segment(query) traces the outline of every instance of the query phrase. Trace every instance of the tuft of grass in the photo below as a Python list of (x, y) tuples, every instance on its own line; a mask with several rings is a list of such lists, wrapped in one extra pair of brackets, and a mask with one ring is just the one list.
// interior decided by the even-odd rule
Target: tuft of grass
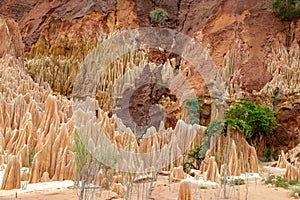
[(295, 185), (299, 185), (300, 183), (300, 181), (298, 180), (291, 180), (287, 183), (292, 186)]
[(231, 182), (232, 185), (244, 185), (245, 184), (245, 180), (244, 179), (238, 178), (239, 179), (235, 179), (232, 181)]
[(202, 185), (201, 184), (200, 189), (207, 189), (207, 186)]

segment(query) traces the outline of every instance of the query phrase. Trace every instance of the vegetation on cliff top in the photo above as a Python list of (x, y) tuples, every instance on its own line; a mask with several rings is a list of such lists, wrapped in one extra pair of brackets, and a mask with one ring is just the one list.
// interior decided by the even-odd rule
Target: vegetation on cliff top
[(279, 16), (281, 20), (289, 21), (290, 22), (296, 20), (300, 18), (300, 1), (298, 0), (276, 0), (275, 2), (271, 4), (271, 7), (274, 12)]

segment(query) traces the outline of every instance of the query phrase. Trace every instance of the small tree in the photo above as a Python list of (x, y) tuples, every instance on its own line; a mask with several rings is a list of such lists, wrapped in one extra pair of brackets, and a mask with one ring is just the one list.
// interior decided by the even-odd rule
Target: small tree
[(156, 8), (150, 12), (150, 16), (151, 22), (152, 23), (160, 26), (165, 25), (168, 18), (168, 14), (167, 11), (162, 8)]
[(276, 112), (272, 110), (266, 106), (257, 105), (245, 99), (242, 99), (238, 102), (231, 108), (229, 110), (226, 114), (226, 122), (232, 129), (236, 130), (236, 129), (243, 133), (248, 139), (257, 137), (261, 135), (270, 135), (272, 132), (272, 127), (278, 125), (276, 122), (275, 117)]
[(291, 22), (300, 18), (300, 1), (298, 0), (276, 0), (271, 6), (272, 10), (279, 16), (281, 20), (285, 20), (286, 21)]

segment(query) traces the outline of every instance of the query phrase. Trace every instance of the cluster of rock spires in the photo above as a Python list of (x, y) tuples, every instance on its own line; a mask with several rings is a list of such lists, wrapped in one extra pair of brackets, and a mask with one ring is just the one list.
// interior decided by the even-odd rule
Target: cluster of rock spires
[(286, 153), (285, 154), (282, 150), (279, 156), (279, 158), (276, 167), (281, 168), (285, 168), (286, 170), (285, 174), (287, 181), (294, 180), (299, 180), (300, 178), (300, 170), (299, 166), (300, 162), (299, 158), (300, 152), (300, 147), (299, 143), (296, 147), (290, 150)]
[(50, 88), (47, 84), (41, 85), (36, 84), (25, 71), (23, 60), (23, 47), (17, 24), (12, 20), (1, 17), (1, 29), (6, 36), (2, 39), (7, 42), (7, 45), (2, 45), (3, 51), (2, 51), (0, 67), (1, 75), (0, 92), (1, 112), (0, 116), (1, 150), (1, 164), (8, 164), (5, 173), (4, 181), (2, 185), (2, 189), (11, 189), (20, 187), (20, 177), (26, 177), (19, 174), (17, 170), (23, 167), (31, 167), (30, 171), (29, 183), (33, 183), (40, 182), (47, 172), (49, 176), (48, 180), (63, 180), (75, 178), (75, 156), (72, 145), (73, 139), (72, 133), (73, 127), (71, 118), (72, 114), (71, 106), (69, 102), (65, 97), (59, 96), (53, 96)]
[(239, 132), (233, 132), (229, 133), (225, 136), (222, 135), (217, 138), (213, 137), (211, 139), (211, 144), (209, 149), (203, 162), (201, 163), (200, 170), (202, 173), (206, 174), (206, 180), (214, 181), (218, 181), (221, 176), (238, 176), (247, 172), (250, 173), (258, 173), (258, 159), (255, 148), (249, 145), (245, 138)]
[[(114, 116), (110, 118), (104, 111), (97, 107), (89, 112), (89, 105), (96, 105), (95, 100), (87, 99), (86, 104), (76, 105), (74, 114), (72, 102), (63, 96), (54, 96), (49, 86), (35, 83), (25, 71), (23, 61), (22, 45), (16, 23), (7, 18), (1, 18), (1, 30), (3, 41), (8, 41), (7, 46), (2, 46), (0, 65), (1, 80), (0, 85), (0, 129), (1, 155), (0, 164), (7, 164), (1, 188), (6, 189), (20, 188), (20, 180), (34, 183), (46, 181), (71, 180), (76, 180), (76, 154), (74, 148), (74, 124), (81, 132), (80, 125), (85, 124), (89, 131), (81, 135), (83, 139), (88, 139), (87, 148), (96, 155), (101, 155), (106, 147), (100, 137), (96, 135), (100, 126), (102, 135), (109, 139), (108, 144), (114, 144), (113, 150), (120, 156), (115, 168), (125, 170), (135, 170), (148, 173), (151, 168), (170, 170), (174, 167), (180, 166), (183, 161), (183, 154), (203, 140), (205, 127), (197, 125), (188, 125), (182, 121), (178, 121), (174, 130), (170, 128), (166, 129), (162, 123), (159, 129), (149, 128), (141, 139), (137, 139), (130, 128), (126, 127), (118, 117)], [(246, 171), (250, 165), (250, 170), (255, 171), (255, 155), (244, 142), (247, 155), (243, 155), (235, 148), (233, 139), (221, 138), (218, 142), (223, 145), (227, 142), (232, 143), (230, 153), (231, 172), (237, 174), (237, 162), (238, 156), (245, 156), (245, 160), (251, 157), (250, 162), (241, 163), (241, 173)], [(216, 171), (209, 166), (201, 169), (207, 173), (207, 177), (216, 177)], [(221, 147), (217, 145), (211, 149), (207, 156), (206, 160), (210, 163), (209, 159), (219, 151)], [(121, 183), (115, 182), (113, 189), (121, 194)], [(19, 170), (25, 167), (30, 168), (29, 176), (25, 171), (22, 175)], [(184, 178), (182, 168), (173, 177)], [(131, 165), (137, 158), (141, 158), (138, 165)], [(130, 152), (136, 155), (144, 154), (147, 156), (141, 157), (131, 156)], [(97, 157), (103, 161), (106, 161), (104, 157)], [(119, 154), (125, 150), (130, 153)], [(98, 116), (95, 115), (95, 110), (98, 110)]]

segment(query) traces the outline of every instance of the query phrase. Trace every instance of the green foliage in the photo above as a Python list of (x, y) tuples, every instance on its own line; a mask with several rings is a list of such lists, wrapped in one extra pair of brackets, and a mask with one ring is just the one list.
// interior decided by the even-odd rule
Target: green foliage
[[(196, 146), (187, 153), (187, 159), (188, 157), (189, 161), (183, 163), (184, 170), (187, 171), (191, 169), (191, 168), (195, 169), (199, 169), (202, 161), (204, 160), (206, 153), (209, 148), (208, 145), (207, 145), (203, 144), (205, 145), (200, 145)], [(196, 163), (196, 166), (193, 165), (193, 163)]]
[(300, 194), (300, 181), (298, 180), (291, 180), (287, 183), (289, 184), (289, 188), (292, 192), (291, 196), (292, 195), (294, 195), (296, 193)]
[(207, 186), (202, 185), (201, 184), (200, 189), (207, 189)]
[(245, 99), (242, 99), (231, 108), (229, 110), (226, 114), (226, 123), (231, 126), (229, 127), (234, 130), (238, 130), (244, 134), (246, 138), (250, 138), (255, 137), (262, 135), (270, 135), (272, 132), (272, 127), (279, 124), (276, 123), (274, 115), (277, 113), (269, 108), (270, 107), (265, 106), (257, 105)]
[(183, 107), (186, 108), (187, 108), (188, 115), (186, 120), (187, 120), (188, 123), (193, 124), (200, 124), (200, 111), (201, 113), (200, 104), (201, 101), (200, 98), (195, 97), (197, 98), (193, 98), (187, 99), (183, 102)]
[(272, 151), (270, 148), (266, 148), (266, 150), (265, 148), (263, 153), (265, 158), (266, 158), (266, 162), (270, 162), (271, 161)]
[(299, 180), (291, 180), (287, 183), (290, 185), (299, 185), (300, 184)]
[(207, 136), (214, 136), (225, 135), (226, 133), (226, 121), (224, 120), (212, 120), (214, 121), (210, 122), (209, 126), (207, 128), (204, 133)]
[(300, 1), (298, 0), (277, 0), (271, 4), (271, 9), (279, 16), (281, 20), (285, 20), (290, 22), (300, 18)]
[(265, 182), (268, 183), (272, 183), (270, 184), (277, 186), (275, 187), (280, 187), (287, 188), (289, 184), (287, 182), (285, 178), (286, 177), (280, 176), (270, 175), (267, 181)]
[(233, 185), (244, 185), (245, 184), (245, 180), (240, 178), (236, 178), (238, 179), (235, 179), (230, 182), (232, 186)]
[(166, 88), (166, 85), (162, 83), (157, 83), (156, 86), (159, 90), (162, 90)]
[(88, 152), (82, 139), (81, 139), (79, 134), (77, 130), (76, 129), (74, 136), (75, 143), (74, 144), (74, 148), (76, 155), (76, 162), (78, 171), (81, 172), (81, 171), (84, 167), (87, 161)]
[(168, 18), (168, 14), (167, 11), (162, 8), (156, 8), (150, 12), (150, 16), (151, 22), (152, 23), (162, 26), (160, 25), (165, 25)]
[(202, 146), (197, 146), (189, 151), (188, 154), (188, 158), (194, 159), (194, 160), (200, 164), (204, 159), (205, 157), (205, 155), (208, 149), (209, 149), (208, 146), (204, 145), (200, 145)]

